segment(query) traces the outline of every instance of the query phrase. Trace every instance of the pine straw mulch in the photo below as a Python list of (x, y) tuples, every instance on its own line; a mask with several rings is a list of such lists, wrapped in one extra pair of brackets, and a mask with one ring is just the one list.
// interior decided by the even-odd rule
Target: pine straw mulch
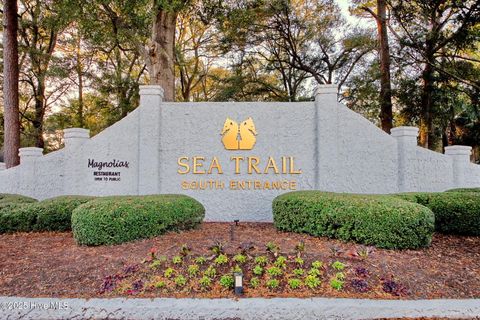
[[(152, 248), (156, 248), (156, 256), (164, 255), (169, 258), (178, 255), (184, 243), (192, 249), (192, 255), (211, 255), (210, 247), (216, 242), (223, 243), (226, 253), (230, 255), (240, 252), (240, 248), (249, 247), (252, 255), (265, 254), (265, 243), (273, 242), (280, 246), (282, 255), (295, 255), (295, 246), (300, 242), (305, 242), (305, 261), (317, 259), (328, 265), (337, 260), (348, 265), (347, 278), (354, 277), (354, 269), (368, 269), (370, 289), (366, 292), (357, 292), (346, 285), (344, 290), (338, 291), (328, 287), (328, 282), (319, 290), (273, 290), (249, 290), (244, 295), (248, 297), (304, 297), (311, 296), (388, 299), (475, 298), (480, 298), (480, 237), (435, 235), (431, 246), (425, 249), (397, 251), (368, 248), (356, 244), (298, 234), (276, 231), (271, 223), (241, 223), (232, 229), (232, 223), (203, 223), (199, 229), (180, 233), (171, 233), (152, 239), (114, 246), (88, 247), (76, 246), (71, 233), (25, 233), (0, 235), (0, 296), (54, 297), (80, 297), (84, 298), (114, 296), (119, 294), (101, 293), (101, 288), (106, 277), (125, 273), (125, 269), (137, 265), (146, 268), (141, 262), (148, 256)], [(215, 286), (214, 290), (195, 292), (174, 290), (167, 294), (144, 291), (135, 295), (142, 297), (160, 296), (183, 297), (235, 297), (230, 291)], [(393, 280), (404, 288), (399, 296), (382, 290), (382, 279)], [(361, 257), (359, 252), (369, 252)]]

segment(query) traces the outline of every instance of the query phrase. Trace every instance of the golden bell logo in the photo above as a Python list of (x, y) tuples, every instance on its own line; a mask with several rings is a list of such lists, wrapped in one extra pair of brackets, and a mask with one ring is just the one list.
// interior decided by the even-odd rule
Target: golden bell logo
[(223, 129), (221, 133), (222, 137), (222, 142), (226, 150), (251, 150), (254, 146), (256, 142), (256, 136), (257, 134), (253, 120), (250, 116), (249, 118), (245, 120), (239, 124), (233, 120), (229, 118), (226, 119)]

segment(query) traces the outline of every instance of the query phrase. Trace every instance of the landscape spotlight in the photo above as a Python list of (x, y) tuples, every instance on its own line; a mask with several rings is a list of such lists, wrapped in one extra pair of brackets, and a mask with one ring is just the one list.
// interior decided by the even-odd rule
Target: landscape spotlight
[(244, 294), (243, 293), (243, 273), (239, 272), (235, 272), (234, 275), (235, 294), (238, 295)]

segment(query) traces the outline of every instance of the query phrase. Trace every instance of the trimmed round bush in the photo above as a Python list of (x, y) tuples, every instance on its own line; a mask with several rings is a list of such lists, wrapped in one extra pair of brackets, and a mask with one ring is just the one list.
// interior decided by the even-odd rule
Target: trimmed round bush
[(35, 204), (33, 203), (5, 203), (0, 206), (0, 234), (6, 233), (23, 232), (28, 232), (33, 230), (36, 223), (37, 216), (34, 210)]
[(398, 194), (397, 196), (403, 199), (423, 205), (431, 209), (435, 215), (435, 229), (439, 232), (449, 234), (480, 236), (480, 197), (478, 193), (466, 192), (443, 192), (441, 193), (412, 193)]
[(32, 210), (34, 210), (37, 215), (37, 222), (35, 226), (35, 231), (66, 231), (71, 230), (71, 216), (74, 209), (83, 204), (94, 199), (94, 197), (84, 196), (78, 196), (62, 196), (44, 200), (38, 203), (34, 206), (32, 206)]
[(190, 197), (182, 195), (153, 195), (151, 196), (130, 196), (99, 198), (84, 204), (74, 210), (72, 216), (72, 226), (74, 237), (78, 244), (87, 245), (105, 245), (118, 244), (138, 239), (154, 237), (169, 231), (187, 230), (198, 226), (203, 220), (205, 213), (204, 207), (197, 201)]
[(325, 236), (346, 241), (353, 241), (382, 248), (397, 249), (416, 248), (428, 246), (431, 242), (432, 235), (434, 231), (434, 216), (431, 210), (421, 205), (390, 196), (376, 195), (361, 195), (328, 193), (317, 191), (299, 191), (284, 194), (276, 198), (273, 203), (274, 224), (278, 230), (306, 233), (315, 236)]

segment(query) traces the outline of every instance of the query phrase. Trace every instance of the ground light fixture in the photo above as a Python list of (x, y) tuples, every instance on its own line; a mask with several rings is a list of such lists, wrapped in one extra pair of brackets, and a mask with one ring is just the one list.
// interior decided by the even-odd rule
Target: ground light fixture
[(243, 293), (243, 273), (241, 272), (235, 272), (234, 275), (234, 285), (235, 295), (242, 295)]

